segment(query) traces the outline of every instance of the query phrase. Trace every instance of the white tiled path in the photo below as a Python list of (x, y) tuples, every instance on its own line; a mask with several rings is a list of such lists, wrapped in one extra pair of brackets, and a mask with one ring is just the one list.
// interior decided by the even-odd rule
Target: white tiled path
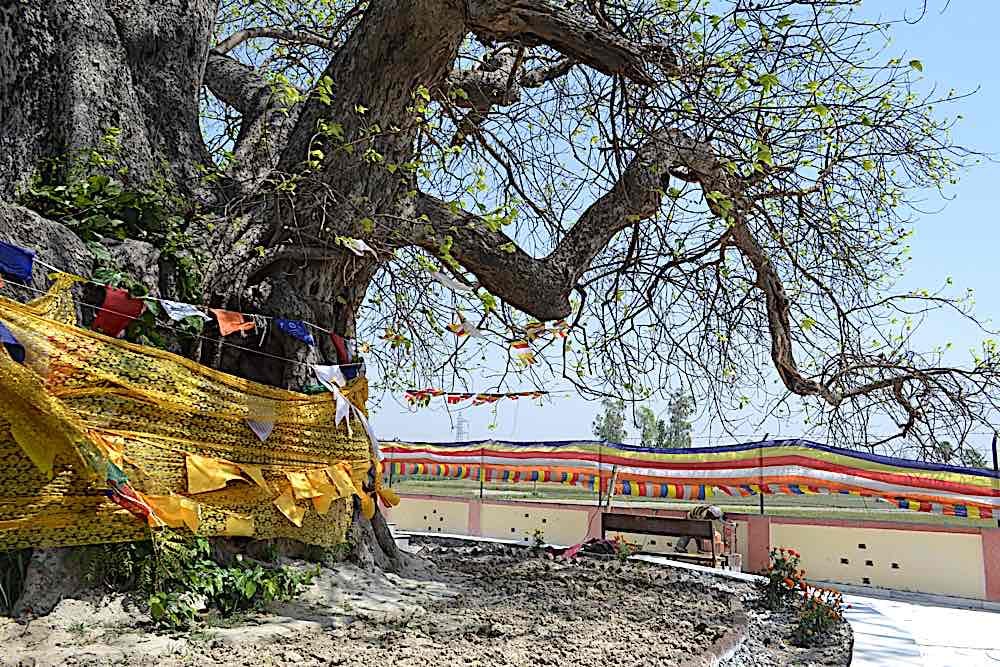
[(853, 607), (847, 613), (855, 635), (854, 667), (910, 666), (929, 667), (1000, 667), (1000, 612), (957, 608), (900, 600), (890, 600), (848, 595), (844, 600)]

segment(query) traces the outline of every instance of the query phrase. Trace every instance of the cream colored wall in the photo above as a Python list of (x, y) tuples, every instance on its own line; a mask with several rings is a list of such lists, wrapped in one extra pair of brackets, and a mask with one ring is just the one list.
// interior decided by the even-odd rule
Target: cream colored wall
[(392, 508), (388, 515), (388, 520), (403, 530), (449, 533), (464, 535), (469, 533), (469, 507), (466, 502), (457, 501), (417, 499), (405, 497), (397, 507)]
[(744, 570), (749, 560), (749, 548), (748, 525), (745, 521), (738, 521), (736, 524), (736, 538), (737, 542), (735, 551), (741, 555)]
[(533, 533), (537, 528), (543, 532), (543, 539), (546, 543), (566, 546), (576, 544), (584, 540), (587, 534), (590, 513), (585, 509), (539, 507), (528, 504), (514, 505), (484, 503), (481, 507), (480, 523), (482, 536), (492, 538), (514, 540), (528, 544), (533, 543)]
[(985, 578), (981, 538), (978, 534), (784, 524), (771, 522), (771, 547), (790, 547), (800, 552), (807, 579), (983, 599), (985, 597)]
[[(802, 553), (802, 564), (811, 580), (861, 585), (982, 599), (986, 597), (984, 567), (981, 536), (977, 534), (906, 530), (788, 524), (772, 520), (770, 542), (773, 547), (790, 547)], [(515, 540), (529, 544), (536, 528), (542, 530), (547, 543), (566, 545), (578, 543), (587, 535), (591, 513), (585, 508), (503, 504), (482, 503), (480, 517), (481, 534), (486, 537)], [(404, 530), (469, 534), (469, 504), (464, 501), (404, 497), (400, 505), (389, 512), (388, 519)], [(629, 541), (640, 543), (648, 552), (663, 552), (671, 549), (675, 538), (624, 534)], [(743, 556), (744, 568), (749, 559), (747, 523), (740, 520), (737, 524), (737, 549)]]

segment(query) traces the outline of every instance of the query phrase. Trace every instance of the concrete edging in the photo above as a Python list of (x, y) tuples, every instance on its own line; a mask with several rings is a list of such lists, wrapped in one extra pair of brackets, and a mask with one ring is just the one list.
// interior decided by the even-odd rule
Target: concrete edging
[(748, 619), (744, 611), (738, 611), (734, 619), (734, 627), (730, 628), (724, 635), (709, 647), (703, 655), (691, 659), (679, 664), (679, 667), (717, 667), (736, 653), (748, 636)]

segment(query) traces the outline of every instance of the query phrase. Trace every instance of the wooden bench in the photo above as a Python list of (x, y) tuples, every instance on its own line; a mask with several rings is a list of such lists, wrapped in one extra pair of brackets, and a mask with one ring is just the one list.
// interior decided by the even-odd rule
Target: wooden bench
[(708, 540), (711, 545), (711, 554), (675, 552), (657, 552), (656, 555), (693, 563), (717, 567), (724, 554), (717, 554), (715, 544), (713, 522), (709, 520), (700, 520), (602, 512), (601, 517), (601, 539), (605, 539), (608, 531), (638, 534), (674, 537), (689, 537), (699, 540)]

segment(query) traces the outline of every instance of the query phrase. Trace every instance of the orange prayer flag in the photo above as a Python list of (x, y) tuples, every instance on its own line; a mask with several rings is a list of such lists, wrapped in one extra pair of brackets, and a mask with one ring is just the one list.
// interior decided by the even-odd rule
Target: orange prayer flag
[(221, 335), (226, 336), (236, 332), (245, 332), (254, 329), (255, 325), (253, 321), (246, 321), (242, 313), (219, 309), (209, 309), (216, 317)]

